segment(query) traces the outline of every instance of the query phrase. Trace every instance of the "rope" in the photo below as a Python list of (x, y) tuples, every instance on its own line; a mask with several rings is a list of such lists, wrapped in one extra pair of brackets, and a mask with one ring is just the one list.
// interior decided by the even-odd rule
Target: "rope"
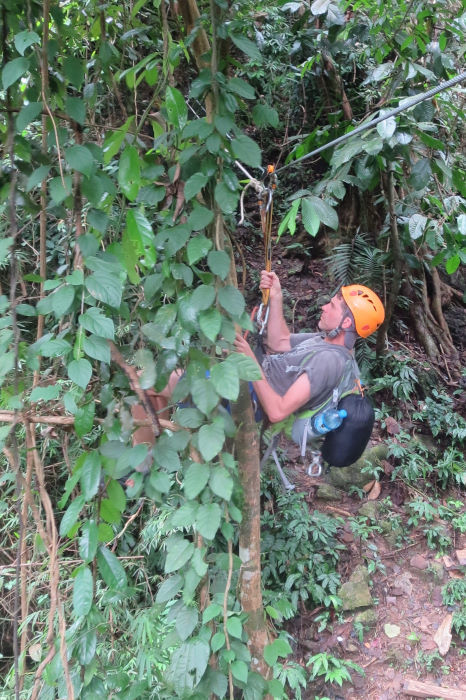
[(383, 121), (400, 113), (409, 109), (419, 103), (461, 82), (466, 79), (466, 70), (462, 73), (451, 79), (424, 93), (417, 95), (402, 105), (394, 109), (387, 114), (379, 117), (357, 127), (351, 131), (299, 158), (279, 168), (276, 172), (277, 174), (293, 166), (322, 152), (327, 149), (340, 144), (356, 135), (361, 133)]

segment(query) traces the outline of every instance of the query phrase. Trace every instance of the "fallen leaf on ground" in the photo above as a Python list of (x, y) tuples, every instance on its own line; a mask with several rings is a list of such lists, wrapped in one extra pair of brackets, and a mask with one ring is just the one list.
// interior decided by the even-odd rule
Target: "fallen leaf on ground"
[(374, 479), (363, 486), (363, 490), (367, 493), (371, 490), (375, 483), (376, 483)]
[(375, 481), (373, 486), (367, 496), (368, 500), (376, 500), (379, 496), (381, 492), (381, 487), (380, 482), (376, 481)]
[(399, 433), (400, 431), (400, 426), (395, 419), (391, 417), (387, 417), (385, 420), (386, 427), (387, 433), (391, 435), (395, 435)]
[(452, 568), (456, 566), (455, 562), (447, 555), (444, 555), (442, 558), (444, 565), (447, 570)]
[(458, 561), (461, 566), (466, 566), (466, 549), (462, 549), (460, 550), (456, 550), (456, 554)]
[(399, 626), (394, 624), (388, 623), (387, 622), (384, 626), (384, 631), (387, 637), (392, 638), (394, 638), (400, 635), (401, 630)]
[(451, 631), (452, 619), (452, 615), (450, 612), (444, 619), (440, 625), (434, 636), (434, 640), (438, 646), (439, 652), (444, 657), (449, 650), (452, 638)]

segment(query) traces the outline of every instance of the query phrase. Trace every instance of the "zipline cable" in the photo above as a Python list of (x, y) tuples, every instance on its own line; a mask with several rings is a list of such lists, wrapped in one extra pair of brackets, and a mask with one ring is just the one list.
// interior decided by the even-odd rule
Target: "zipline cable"
[(388, 119), (443, 91), (457, 84), (466, 79), (466, 71), (465, 71), (453, 78), (424, 93), (417, 95), (402, 105), (379, 117), (357, 127), (353, 130), (316, 149), (309, 153), (275, 170), (277, 174), (322, 152), (329, 148), (340, 144), (347, 140)]

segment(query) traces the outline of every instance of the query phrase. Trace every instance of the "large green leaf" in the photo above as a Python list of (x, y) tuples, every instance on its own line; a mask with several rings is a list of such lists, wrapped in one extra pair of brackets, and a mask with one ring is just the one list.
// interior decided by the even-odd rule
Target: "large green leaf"
[(82, 437), (87, 434), (92, 430), (95, 412), (95, 405), (94, 401), (91, 401), (77, 409), (75, 415), (75, 430), (78, 436)]
[(204, 258), (212, 247), (212, 241), (204, 236), (202, 235), (197, 235), (190, 239), (187, 248), (187, 252), (188, 262), (190, 266), (196, 263), (201, 259)]
[(164, 569), (165, 573), (171, 573), (183, 567), (190, 559), (194, 552), (194, 544), (179, 535), (172, 535), (166, 542), (167, 555)]
[(101, 461), (99, 453), (94, 450), (87, 455), (81, 467), (80, 478), (81, 489), (86, 501), (91, 500), (98, 490), (100, 482), (101, 468)]
[(126, 588), (127, 582), (126, 574), (122, 565), (114, 553), (105, 546), (104, 545), (100, 545), (97, 552), (97, 560), (99, 570), (105, 582), (110, 588), (114, 588), (118, 590), (123, 590)]
[(255, 92), (253, 87), (247, 82), (240, 78), (234, 77), (229, 80), (227, 84), (227, 89), (243, 98), (248, 99), (255, 99)]
[(79, 569), (74, 581), (73, 590), (73, 611), (76, 618), (87, 616), (91, 608), (93, 599), (93, 579), (91, 570), (86, 566), (81, 566)]
[(49, 187), (50, 193), (51, 198), (56, 205), (60, 204), (68, 197), (72, 194), (72, 183), (71, 176), (66, 175), (63, 177), (56, 177), (51, 179), (49, 183)]
[(123, 192), (130, 201), (135, 201), (140, 187), (141, 176), (139, 155), (137, 149), (133, 146), (127, 146), (120, 157), (118, 175), (118, 181)]
[(73, 500), (68, 507), (63, 516), (60, 524), (59, 531), (60, 536), (65, 536), (73, 527), (76, 523), (84, 505), (85, 502), (85, 498), (82, 494)]
[(156, 598), (156, 602), (158, 604), (167, 602), (173, 599), (180, 590), (183, 584), (183, 577), (178, 574), (174, 574), (168, 578), (162, 583), (157, 592)]
[(254, 121), (257, 126), (265, 126), (269, 125), (275, 128), (278, 127), (279, 122), (278, 113), (275, 109), (267, 105), (263, 104), (258, 104), (254, 106), (252, 112), (252, 116)]
[(199, 448), (202, 455), (205, 460), (208, 461), (212, 460), (222, 449), (225, 439), (225, 435), (222, 422), (217, 420), (210, 424), (203, 425), (199, 431)]
[(206, 311), (202, 311), (199, 315), (199, 326), (206, 337), (214, 343), (221, 329), (222, 323), (222, 315), (215, 307)]
[(2, 77), (3, 89), (6, 90), (18, 80), (29, 68), (29, 62), (27, 58), (21, 57), (12, 60), (5, 64), (2, 70)]
[(222, 467), (215, 467), (209, 481), (209, 485), (214, 494), (227, 501), (230, 501), (234, 484), (233, 480), (226, 468)]
[(220, 526), (221, 516), (221, 511), (220, 507), (217, 503), (203, 504), (198, 508), (195, 524), (197, 530), (201, 536), (208, 540), (213, 540)]
[(409, 180), (410, 185), (416, 190), (421, 190), (425, 188), (429, 182), (432, 172), (429, 158), (423, 158), (415, 162), (411, 170), (411, 174)]
[(53, 294), (51, 296), (50, 300), (51, 304), (51, 308), (55, 314), (58, 320), (59, 319), (68, 312), (74, 300), (75, 292), (73, 286), (69, 285), (63, 286)]
[(261, 167), (261, 151), (256, 142), (244, 134), (241, 134), (231, 141), (231, 150), (235, 157), (240, 161), (252, 167)]
[(82, 358), (80, 359), (71, 361), (67, 368), (69, 378), (76, 384), (82, 388), (85, 389), (91, 378), (92, 374), (92, 366), (86, 359)]
[(304, 226), (306, 230), (311, 236), (315, 237), (319, 230), (320, 224), (320, 220), (317, 214), (313, 205), (312, 201), (304, 197), (301, 202), (302, 217), (302, 221)]
[(195, 289), (189, 301), (190, 306), (197, 311), (200, 311), (208, 309), (212, 306), (215, 300), (215, 288), (210, 285), (201, 285)]
[(42, 102), (31, 102), (22, 107), (16, 119), (16, 131), (19, 132), (23, 131), (42, 111)]
[(262, 58), (261, 54), (256, 44), (242, 35), (232, 33), (234, 32), (229, 32), (229, 36), (231, 40), (238, 48), (255, 61), (261, 62)]
[(86, 105), (84, 101), (78, 97), (74, 97), (66, 96), (64, 101), (65, 105), (65, 110), (66, 114), (79, 124), (84, 126), (86, 117)]
[(193, 198), (197, 194), (198, 194), (208, 181), (208, 176), (198, 172), (192, 175), (186, 182), (184, 188), (184, 196), (187, 201)]
[(240, 379), (251, 381), (262, 379), (262, 375), (259, 367), (256, 361), (252, 358), (240, 353), (231, 353), (225, 362), (233, 364)]
[(338, 216), (336, 210), (325, 201), (313, 195), (311, 195), (306, 198), (312, 206), (317, 216), (324, 225), (336, 230), (338, 227)]
[(92, 172), (94, 164), (94, 159), (92, 154), (89, 149), (84, 146), (75, 145), (65, 150), (65, 157), (71, 168), (89, 177)]
[(97, 644), (97, 636), (94, 628), (86, 631), (82, 631), (78, 634), (75, 649), (76, 658), (82, 666), (86, 666), (90, 664), (95, 655)]
[(231, 214), (235, 212), (239, 197), (238, 193), (231, 190), (225, 182), (218, 182), (215, 188), (215, 200), (224, 214)]
[(193, 378), (190, 383), (192, 396), (197, 408), (202, 411), (206, 415), (208, 415), (218, 403), (219, 397), (214, 387), (208, 378)]
[(102, 311), (96, 307), (91, 307), (86, 310), (86, 312), (79, 317), (79, 324), (91, 333), (106, 339), (114, 339), (114, 323), (111, 319), (103, 315)]
[(233, 362), (224, 361), (215, 365), (211, 369), (211, 380), (218, 394), (224, 398), (234, 401), (237, 400), (239, 392), (239, 381), (238, 370)]
[(165, 105), (168, 118), (168, 121), (181, 131), (187, 123), (187, 106), (184, 98), (180, 91), (173, 87), (168, 86), (166, 90), (166, 98)]
[(45, 401), (53, 400), (59, 397), (60, 391), (60, 387), (57, 385), (49, 385), (44, 387), (40, 386), (35, 387), (31, 392), (29, 399), (30, 402)]
[(68, 354), (71, 350), (71, 345), (67, 341), (62, 338), (48, 340), (41, 345), (39, 352), (42, 356), (47, 357), (57, 357)]
[(20, 32), (14, 36), (14, 42), (16, 49), (21, 56), (23, 56), (27, 48), (28, 48), (34, 44), (40, 44), (40, 37), (35, 31), (25, 30)]
[(184, 478), (183, 487), (186, 498), (191, 499), (195, 499), (205, 487), (209, 479), (210, 471), (207, 465), (196, 463), (190, 466), (187, 470)]
[(210, 270), (217, 276), (221, 278), (219, 279), (225, 280), (229, 272), (230, 268), (230, 258), (228, 254), (224, 251), (211, 251), (208, 255), (207, 260)]
[(199, 683), (206, 670), (210, 655), (210, 648), (208, 643), (200, 639), (195, 638), (185, 642), (177, 649), (172, 654), (170, 665), (165, 676), (168, 682), (172, 686), (177, 697), (183, 697), (190, 696), (192, 691)]
[(86, 278), (85, 283), (87, 289), (94, 298), (114, 308), (119, 308), (121, 304), (122, 290), (122, 284), (118, 276), (113, 273), (106, 270), (101, 270), (95, 272)]
[(176, 616), (175, 625), (176, 630), (181, 640), (184, 641), (191, 635), (197, 625), (199, 617), (198, 612), (196, 607), (183, 605), (177, 612)]
[(82, 559), (87, 563), (93, 560), (96, 555), (98, 543), (98, 528), (95, 520), (91, 519), (83, 523), (81, 530), (81, 536), (79, 539), (79, 553)]
[(93, 335), (84, 337), (83, 342), (83, 349), (87, 356), (92, 357), (92, 358), (109, 364), (111, 355), (109, 345), (106, 339)]
[(245, 301), (243, 296), (240, 291), (231, 285), (227, 285), (218, 289), (218, 300), (221, 306), (232, 316), (237, 317), (243, 313), (245, 306)]

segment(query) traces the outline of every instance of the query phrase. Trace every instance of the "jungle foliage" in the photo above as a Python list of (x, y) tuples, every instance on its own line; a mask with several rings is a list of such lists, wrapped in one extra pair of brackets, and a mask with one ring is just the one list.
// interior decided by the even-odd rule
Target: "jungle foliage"
[[(234, 233), (244, 174), (237, 161), (259, 178), (267, 161), (288, 164), (366, 120), (458, 72), (466, 22), (455, 2), (361, 1), (351, 5), (325, 0), (268, 3), (141, 0), (132, 2), (1, 0), (2, 62), (0, 94), (2, 158), (0, 189), (0, 442), (2, 447), (0, 584), (4, 698), (130, 698), (283, 697), (305, 685), (305, 669), (280, 664), (292, 649), (278, 625), (308, 601), (337, 609), (337, 520), (306, 511), (297, 497), (276, 497), (286, 516), (280, 522), (263, 515), (265, 611), (247, 582), (259, 565), (257, 530), (251, 527), (251, 502), (259, 507), (259, 491), (249, 482), (239, 426), (252, 424), (252, 413), (234, 413), (246, 380), (257, 378), (257, 368), (247, 357), (230, 352), (236, 328), (251, 329), (244, 297), (235, 279)], [(388, 319), (376, 345), (380, 355), (385, 351), (388, 325), (400, 295), (432, 363), (447, 354), (454, 372), (459, 360), (442, 312), (440, 294), (465, 258), (464, 158), (461, 147), (463, 89), (459, 86), (306, 163), (291, 166), (280, 181), (279, 236), (304, 232), (339, 246), (330, 271), (334, 280), (372, 282), (387, 301)], [(171, 422), (151, 411), (145, 389), (163, 389), (176, 366), (186, 371), (176, 388)], [(157, 440), (154, 449), (131, 443), (136, 424), (130, 410), (137, 401), (145, 406)], [(442, 482), (461, 481), (458, 468), (444, 466)], [(274, 620), (277, 633), (267, 638), (265, 615)], [(341, 679), (349, 673), (347, 663), (333, 660)], [(310, 673), (321, 675), (314, 658)], [(456, 435), (453, 451), (465, 437)], [(425, 476), (421, 457), (415, 466)]]

